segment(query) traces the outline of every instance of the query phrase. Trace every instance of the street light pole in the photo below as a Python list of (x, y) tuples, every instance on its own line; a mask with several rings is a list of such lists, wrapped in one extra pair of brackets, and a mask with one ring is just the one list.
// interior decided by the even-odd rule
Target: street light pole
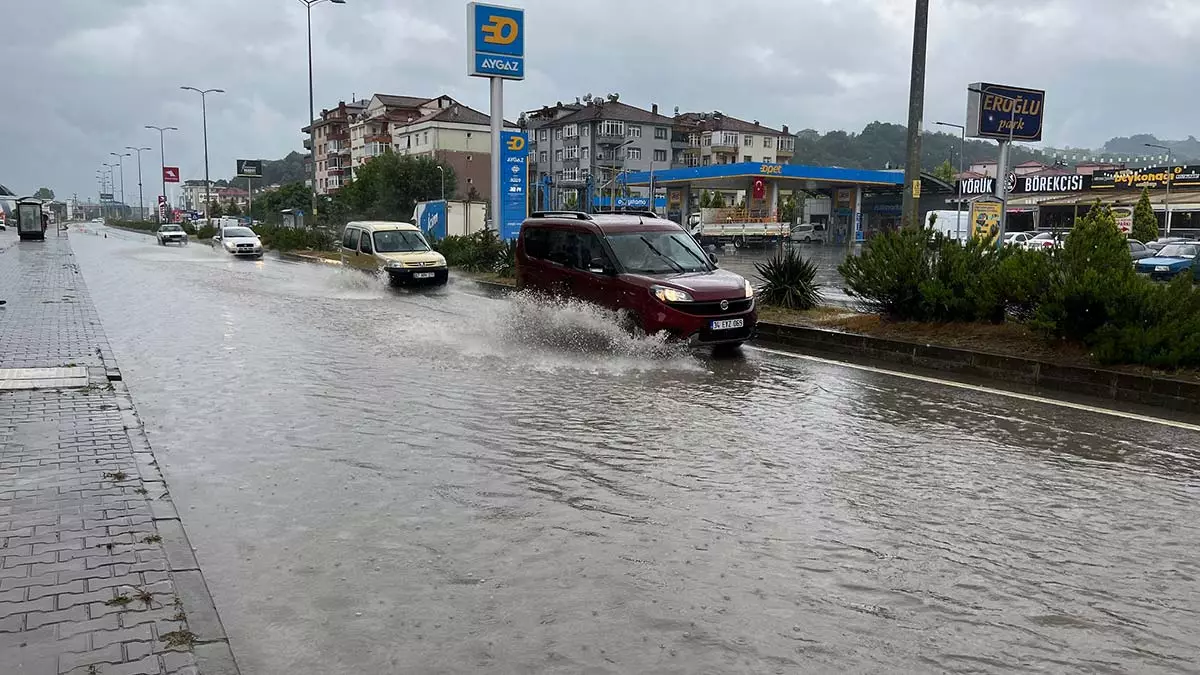
[(206, 225), (211, 226), (210, 214), (211, 190), (211, 182), (209, 178), (209, 166), (206, 111), (206, 95), (210, 93), (226, 93), (221, 89), (209, 89), (203, 90), (188, 86), (179, 87), (184, 90), (194, 91), (200, 94), (202, 105), (202, 117), (204, 152), (205, 174), (205, 199), (204, 210)]
[(124, 210), (126, 205), (124, 191), (123, 159), (125, 157), (131, 156), (131, 153), (122, 153), (110, 152), (110, 155), (117, 157), (118, 164), (120, 175), (120, 200), (122, 208), (122, 215), (124, 215)]
[(152, 125), (146, 125), (145, 128), (158, 131), (160, 136), (160, 171), (162, 191), (163, 198), (169, 203), (167, 192), (167, 187), (165, 177), (165, 143), (164, 136), (166, 131), (179, 130), (175, 127), (171, 126), (167, 127), (163, 127)]
[(1147, 147), (1166, 150), (1167, 154), (1167, 164), (1168, 178), (1166, 182), (1165, 211), (1165, 236), (1169, 238), (1171, 229), (1171, 214), (1170, 193), (1174, 175), (1171, 164), (1172, 148), (1164, 145), (1146, 143)]
[(139, 147), (127, 146), (126, 149), (135, 151), (137, 154), (138, 178), (139, 196), (139, 219), (145, 219), (144, 204), (143, 181), (143, 177), (140, 152), (152, 150), (148, 147)]
[(439, 164), (437, 168), (440, 174), (441, 182), (441, 199), (444, 203), (446, 199), (445, 184), (445, 176), (444, 167)]
[(956, 238), (962, 241), (961, 224), (962, 196), (962, 176), (964, 172), (964, 161), (965, 135), (966, 127), (963, 125), (938, 121), (935, 125), (950, 127), (959, 129), (961, 133), (960, 140), (960, 149), (958, 163), (958, 176), (956, 180), (956, 198), (957, 202), (956, 215)]
[(309, 108), (310, 158), (310, 176), (311, 184), (310, 199), (310, 208), (314, 226), (316, 224), (318, 191), (316, 150), (317, 146), (315, 132), (316, 127), (315, 118), (312, 35), (312, 26), (311, 11), (313, 6), (327, 1), (333, 4), (345, 4), (345, 0), (297, 0), (306, 7), (307, 21), (308, 77)]

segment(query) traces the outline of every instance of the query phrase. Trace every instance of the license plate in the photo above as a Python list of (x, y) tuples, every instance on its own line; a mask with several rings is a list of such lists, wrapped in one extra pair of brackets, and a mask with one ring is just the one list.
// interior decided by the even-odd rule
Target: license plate
[(711, 322), (711, 330), (724, 330), (740, 328), (744, 328), (744, 319), (738, 318), (739, 319), (717, 320)]
[(418, 272), (413, 274), (413, 279), (429, 279), (434, 278), (435, 274), (432, 272)]
[(1154, 270), (1156, 272), (1167, 272), (1169, 271), (1169, 267), (1167, 266), (1156, 266)]

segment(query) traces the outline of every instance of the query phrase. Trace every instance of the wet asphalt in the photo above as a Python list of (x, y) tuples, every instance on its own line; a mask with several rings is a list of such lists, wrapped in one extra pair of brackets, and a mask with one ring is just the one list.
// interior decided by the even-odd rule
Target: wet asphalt
[(245, 674), (425, 673), (1193, 672), (1200, 654), (1200, 433), (747, 349), (724, 359), (622, 334), (605, 314), (584, 306), (489, 298), (467, 281), (425, 291), (396, 290), (363, 273), (279, 260), (230, 260), (202, 245), (163, 249), (141, 234), (71, 232), (72, 245)]

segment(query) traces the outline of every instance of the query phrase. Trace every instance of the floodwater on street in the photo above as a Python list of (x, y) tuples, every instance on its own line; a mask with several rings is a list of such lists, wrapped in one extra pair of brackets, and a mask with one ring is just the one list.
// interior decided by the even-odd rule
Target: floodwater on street
[(143, 235), (113, 231), (106, 237), (73, 231), (72, 245), (245, 675), (387, 673), (1198, 672), (1200, 642), (1200, 433), (757, 351), (722, 359), (620, 334), (599, 311), (487, 297), (467, 281), (425, 291), (396, 290), (363, 273), (279, 260), (233, 261), (202, 245), (164, 249)]
[[(817, 265), (815, 280), (826, 304), (852, 308), (857, 306), (856, 300), (845, 291), (845, 282), (837, 268), (846, 258), (849, 250), (843, 245), (794, 242), (785, 244)], [(742, 275), (759, 286), (763, 281), (755, 266), (766, 261), (780, 251), (780, 246), (768, 246), (759, 247), (748, 247), (740, 249), (729, 247), (716, 251), (721, 266)]]

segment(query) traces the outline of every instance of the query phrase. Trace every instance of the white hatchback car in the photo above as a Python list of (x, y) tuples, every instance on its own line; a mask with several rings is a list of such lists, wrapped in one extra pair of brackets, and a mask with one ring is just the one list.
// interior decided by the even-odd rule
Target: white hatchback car
[(260, 238), (248, 227), (234, 226), (236, 227), (222, 227), (212, 238), (213, 247), (219, 245), (228, 253), (237, 257), (245, 257), (262, 258), (264, 250)]
[(164, 246), (170, 243), (176, 243), (186, 245), (189, 239), (187, 234), (179, 224), (168, 223), (160, 226), (156, 233), (156, 237), (159, 244)]

